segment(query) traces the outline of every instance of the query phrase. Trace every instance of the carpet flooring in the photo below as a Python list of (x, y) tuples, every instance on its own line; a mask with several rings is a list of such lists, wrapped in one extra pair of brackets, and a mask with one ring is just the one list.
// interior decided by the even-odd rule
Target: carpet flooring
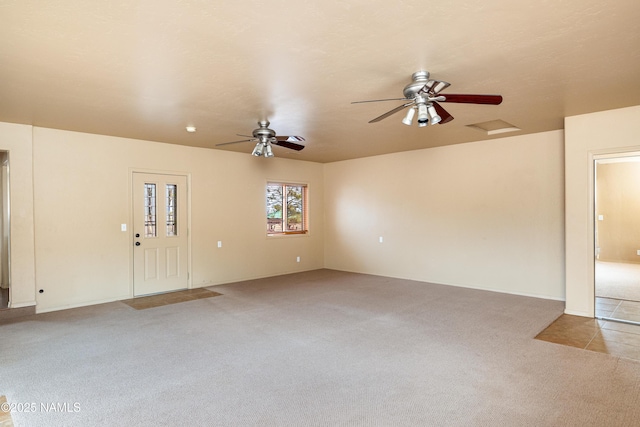
[(336, 426), (635, 426), (640, 418), (640, 363), (628, 359), (533, 339), (564, 312), (563, 302), (329, 270), (316, 271), (212, 287), (220, 296), (138, 310), (119, 302), (31, 316), (0, 325), (0, 393), (11, 403), (36, 403), (37, 411), (12, 411), (14, 426)]
[(600, 297), (621, 300), (640, 301), (640, 264), (625, 263), (596, 261), (595, 266), (595, 296)]

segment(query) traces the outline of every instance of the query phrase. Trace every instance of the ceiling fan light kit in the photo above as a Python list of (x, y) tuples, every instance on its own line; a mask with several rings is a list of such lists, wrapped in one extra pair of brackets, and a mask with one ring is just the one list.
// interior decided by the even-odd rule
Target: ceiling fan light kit
[(416, 112), (416, 108), (414, 107), (410, 108), (409, 108), (405, 117), (402, 121), (403, 124), (410, 126), (412, 125), (412, 122)]
[(430, 73), (426, 71), (418, 71), (412, 74), (412, 82), (406, 85), (403, 90), (404, 98), (384, 99), (352, 102), (351, 104), (386, 101), (405, 101), (405, 103), (369, 121), (369, 123), (374, 123), (382, 120), (408, 107), (409, 109), (401, 123), (411, 126), (417, 112), (419, 127), (424, 127), (428, 124), (444, 124), (450, 122), (454, 118), (438, 103), (443, 102), (498, 105), (502, 102), (502, 96), (498, 95), (447, 94), (439, 93), (451, 85), (448, 82), (430, 79)]

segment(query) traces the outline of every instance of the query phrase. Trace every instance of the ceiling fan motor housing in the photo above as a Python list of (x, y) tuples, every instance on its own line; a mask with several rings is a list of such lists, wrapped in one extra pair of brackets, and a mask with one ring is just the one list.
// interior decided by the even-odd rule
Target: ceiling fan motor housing
[(253, 130), (252, 136), (261, 140), (259, 141), (265, 142), (270, 139), (275, 137), (276, 134), (274, 130), (268, 128), (270, 122), (266, 120), (258, 122), (260, 128)]
[(428, 81), (430, 74), (426, 71), (419, 71), (412, 74), (412, 82), (405, 86), (403, 93), (406, 99), (413, 99), (418, 93), (425, 85)]

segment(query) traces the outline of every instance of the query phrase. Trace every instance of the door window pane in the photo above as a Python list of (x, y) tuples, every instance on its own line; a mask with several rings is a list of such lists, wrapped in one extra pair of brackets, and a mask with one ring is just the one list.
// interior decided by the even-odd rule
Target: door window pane
[(145, 237), (157, 237), (156, 210), (156, 185), (152, 183), (145, 183), (144, 198), (145, 196), (144, 205), (144, 229)]
[(177, 236), (177, 216), (176, 212), (177, 206), (177, 185), (173, 184), (166, 184), (166, 236), (169, 237), (173, 236)]

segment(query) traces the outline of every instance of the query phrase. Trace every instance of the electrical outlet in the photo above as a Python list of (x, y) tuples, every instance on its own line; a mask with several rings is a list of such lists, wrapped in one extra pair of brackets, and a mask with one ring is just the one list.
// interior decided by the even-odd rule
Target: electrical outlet
[(637, 250), (637, 255), (640, 255), (640, 250)]
[(218, 241), (217, 243), (217, 247), (220, 248), (222, 247), (222, 241)]
[(299, 263), (300, 261), (300, 256), (297, 256), (296, 261), (297, 262)]
[(379, 243), (383, 243), (383, 236), (380, 236), (379, 239)]

